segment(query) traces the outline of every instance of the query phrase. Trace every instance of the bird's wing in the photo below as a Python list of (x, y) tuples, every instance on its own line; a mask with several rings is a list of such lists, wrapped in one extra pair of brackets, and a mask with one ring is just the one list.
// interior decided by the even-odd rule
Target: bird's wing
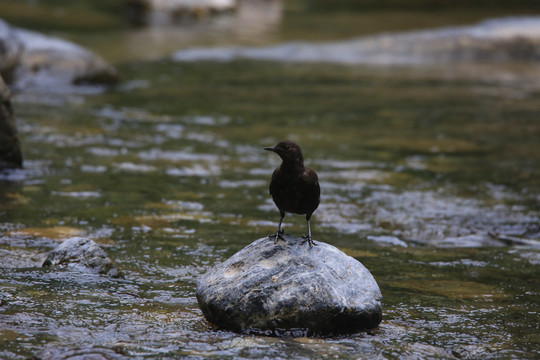
[(276, 187), (277, 183), (276, 181), (277, 175), (279, 171), (280, 167), (279, 167), (275, 169), (272, 175), (272, 177), (269, 186), (269, 192), (272, 196), (272, 194), (276, 194), (277, 190)]
[(306, 167), (303, 176), (304, 183), (307, 190), (310, 193), (314, 196), (320, 197), (320, 186), (318, 181), (318, 177), (316, 173), (316, 172), (311, 169)]

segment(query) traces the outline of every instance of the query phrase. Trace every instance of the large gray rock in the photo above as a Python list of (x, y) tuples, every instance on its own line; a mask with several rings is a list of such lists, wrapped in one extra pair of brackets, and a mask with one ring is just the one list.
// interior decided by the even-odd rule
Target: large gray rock
[(17, 134), (16, 126), (10, 99), (10, 92), (0, 75), (0, 169), (5, 168), (13, 168), (22, 167), (22, 155), (20, 150), (20, 146)]
[(49, 253), (43, 264), (43, 267), (55, 266), (73, 268), (82, 272), (107, 275), (113, 277), (123, 277), (122, 273), (118, 270), (113, 262), (102, 248), (91, 239), (80, 237), (74, 237), (66, 240), (59, 245)]
[(99, 56), (75, 44), (58, 38), (50, 37), (36, 32), (20, 29), (14, 30), (25, 48), (20, 63), (15, 72), (15, 80), (33, 83), (37, 81), (45, 84), (52, 83), (76, 84), (83, 83), (110, 84), (118, 82), (118, 76), (115, 69)]
[(301, 239), (286, 235), (276, 243), (270, 238), (260, 238), (222, 263), (208, 270), (198, 281), (196, 294), (199, 305), (207, 320), (221, 328), (242, 332), (272, 335), (300, 335), (349, 333), (377, 327), (382, 318), (382, 296), (376, 281), (367, 269), (358, 261), (333, 246), (317, 241), (317, 245), (311, 248)]
[(84, 83), (109, 84), (118, 82), (118, 76), (116, 70), (101, 57), (78, 45), (61, 39), (14, 27), (0, 20), (0, 72), (8, 74), (13, 77), (12, 82), (19, 87), (34, 86), (54, 89), (55, 85), (64, 85)]

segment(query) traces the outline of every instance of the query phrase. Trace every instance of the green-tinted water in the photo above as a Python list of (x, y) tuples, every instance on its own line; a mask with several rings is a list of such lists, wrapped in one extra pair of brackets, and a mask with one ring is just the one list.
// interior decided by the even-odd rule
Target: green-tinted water
[[(0, 192), (0, 287), (0, 353), (2, 358), (25, 358), (39, 354), (45, 359), (100, 353), (111, 358), (313, 358), (537, 358), (540, 345), (539, 308), (540, 252), (538, 248), (540, 189), (540, 140), (538, 68), (527, 65), (470, 65), (423, 68), (381, 68), (249, 62), (182, 64), (165, 61), (133, 61), (116, 64), (125, 83), (98, 95), (15, 94), (14, 103), (25, 159), (25, 170), (3, 175)], [(279, 216), (267, 193), (268, 180), (279, 159), (261, 149), (287, 137), (302, 145), (307, 164), (319, 172), (323, 200), (311, 223), (315, 239), (333, 244), (365, 264), (379, 282), (384, 298), (384, 320), (376, 331), (338, 338), (282, 339), (238, 335), (214, 330), (203, 318), (194, 295), (196, 277), (215, 262), (222, 261), (252, 241), (273, 232)], [(117, 280), (65, 271), (39, 268), (47, 252), (65, 237), (87, 235), (102, 244), (127, 277)], [(287, 232), (299, 235), (305, 230), (303, 216), (289, 216), (285, 219)]]

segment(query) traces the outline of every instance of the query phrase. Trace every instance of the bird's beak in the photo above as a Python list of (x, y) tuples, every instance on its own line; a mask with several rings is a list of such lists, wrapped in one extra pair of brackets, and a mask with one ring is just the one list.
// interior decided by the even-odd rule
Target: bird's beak
[(264, 147), (264, 150), (271, 151), (275, 151), (274, 147)]

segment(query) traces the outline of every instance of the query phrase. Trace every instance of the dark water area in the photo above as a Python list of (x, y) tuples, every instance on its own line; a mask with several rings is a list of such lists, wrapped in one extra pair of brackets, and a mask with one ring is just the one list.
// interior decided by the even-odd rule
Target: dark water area
[[(387, 66), (286, 63), (240, 60), (228, 62), (175, 62), (168, 58), (133, 60), (133, 54), (116, 50), (110, 54), (124, 82), (108, 89), (79, 88), (70, 93), (28, 91), (14, 94), (13, 102), (25, 160), (25, 168), (0, 174), (0, 357), (8, 359), (126, 358), (313, 359), (331, 358), (496, 359), (537, 359), (540, 347), (540, 220), (540, 84), (538, 63), (470, 63), (421, 66)], [(307, 164), (318, 172), (322, 189), (321, 204), (311, 220), (314, 240), (328, 242), (362, 262), (375, 276), (383, 295), (383, 321), (377, 329), (348, 336), (304, 338), (278, 338), (244, 335), (218, 330), (205, 321), (195, 299), (195, 281), (205, 270), (274, 230), (280, 217), (268, 194), (268, 181), (279, 160), (261, 148), (286, 138), (301, 144)], [(42, 267), (46, 253), (70, 236), (87, 236), (101, 244), (125, 275), (124, 280)], [(109, 30), (116, 34), (96, 44), (92, 33), (69, 35), (96, 49), (113, 49), (126, 30)], [(281, 23), (296, 29), (318, 16), (314, 10), (301, 17), (298, 9), (288, 7)], [(300, 236), (306, 229), (303, 216), (287, 216), (284, 221), (286, 232)], [(196, 34), (194, 47), (212, 42)], [(331, 15), (325, 26), (342, 23)]]

